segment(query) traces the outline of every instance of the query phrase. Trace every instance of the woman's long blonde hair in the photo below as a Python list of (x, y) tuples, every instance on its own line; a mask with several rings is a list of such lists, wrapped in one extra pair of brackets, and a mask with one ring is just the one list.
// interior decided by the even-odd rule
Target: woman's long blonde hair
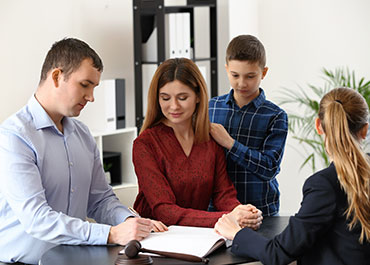
[(349, 229), (353, 229), (358, 222), (361, 226), (361, 234), (359, 240), (362, 244), (365, 239), (370, 242), (370, 164), (369, 157), (361, 150), (359, 132), (368, 123), (369, 113), (369, 108), (364, 99), (359, 93), (352, 89), (348, 88), (338, 88), (332, 90), (325, 95), (320, 102), (319, 117), (325, 136), (325, 145), (328, 153), (334, 163), (340, 184), (347, 195), (348, 203), (348, 208), (346, 211), (346, 218), (350, 220)]
[(157, 69), (152, 79), (148, 94), (148, 103), (147, 110), (143, 125), (140, 131), (141, 134), (145, 129), (150, 128), (158, 124), (165, 118), (161, 110), (159, 103), (159, 90), (168, 83), (177, 80), (192, 89), (198, 97), (199, 101), (196, 108), (194, 115), (193, 114), (194, 120), (193, 125), (195, 137), (195, 143), (204, 142), (209, 140), (210, 125), (208, 113), (208, 101), (207, 86), (201, 73), (195, 63), (188, 59), (184, 58), (177, 58), (173, 59), (169, 59), (162, 63)]

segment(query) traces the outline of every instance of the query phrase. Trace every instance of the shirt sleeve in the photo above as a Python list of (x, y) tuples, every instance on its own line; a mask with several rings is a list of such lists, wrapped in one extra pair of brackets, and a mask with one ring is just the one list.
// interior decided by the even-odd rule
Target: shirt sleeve
[(32, 143), (12, 133), (1, 131), (0, 136), (0, 191), (6, 201), (9, 205), (11, 210), (23, 227), (26, 233), (38, 239), (56, 244), (106, 244), (109, 232), (110, 226), (104, 224), (90, 223), (54, 210), (49, 206), (45, 196), (45, 192), (37, 165), (36, 156), (32, 148)]
[(237, 199), (237, 194), (236, 190), (231, 181), (227, 173), (226, 168), (226, 162), (224, 150), (221, 146), (217, 145), (216, 154), (216, 158), (217, 162), (215, 172), (215, 182), (213, 194), (213, 202), (216, 208), (217, 209), (223, 211), (231, 211), (237, 206), (241, 204)]
[[(168, 225), (176, 225), (207, 227), (212, 227), (223, 214), (229, 212), (211, 212), (187, 208), (183, 208), (176, 204), (176, 198), (170, 185), (168, 182), (164, 173), (160, 168), (156, 160), (156, 154), (151, 149), (149, 144), (147, 144), (143, 141), (135, 140), (133, 148), (133, 161), (139, 185), (139, 191), (143, 193), (155, 219), (159, 220)], [(195, 200), (198, 198), (191, 198)]]
[(280, 164), (282, 159), (284, 149), (287, 135), (288, 121), (287, 115), (283, 110), (277, 115), (275, 116), (270, 125), (265, 139), (259, 150), (252, 149), (235, 140), (234, 144), (227, 154), (233, 161), (242, 166), (248, 171), (259, 176), (264, 180), (269, 180), (276, 176), (279, 171)]
[(336, 194), (328, 179), (315, 175), (307, 180), (303, 188), (303, 199), (299, 212), (289, 220), (289, 224), (285, 230), (274, 238), (270, 240), (248, 228), (240, 230), (236, 235), (233, 242), (232, 252), (238, 255), (251, 257), (262, 262), (264, 264), (287, 264), (303, 255), (304, 251), (312, 247), (318, 239), (324, 235), (330, 229), (332, 221), (334, 217), (336, 206)]
[(131, 216), (132, 217), (133, 215), (126, 206), (122, 205), (121, 203), (114, 193), (111, 186), (106, 182), (102, 165), (98, 149), (95, 144), (95, 156), (94, 161), (92, 181), (90, 191), (88, 205), (88, 217), (95, 219), (98, 223), (102, 223), (112, 225), (117, 225), (121, 223)]

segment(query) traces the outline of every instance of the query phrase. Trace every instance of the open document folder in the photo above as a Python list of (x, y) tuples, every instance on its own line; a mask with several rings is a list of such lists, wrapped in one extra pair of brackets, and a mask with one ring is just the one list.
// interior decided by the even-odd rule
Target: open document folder
[[(168, 227), (168, 231), (152, 233), (146, 238), (140, 242), (143, 248), (153, 250), (179, 253), (193, 255), (200, 257), (205, 257), (221, 246), (225, 244), (226, 239), (215, 232), (213, 228), (192, 227), (186, 226), (178, 226), (174, 225)], [(123, 249), (120, 253), (124, 253)]]

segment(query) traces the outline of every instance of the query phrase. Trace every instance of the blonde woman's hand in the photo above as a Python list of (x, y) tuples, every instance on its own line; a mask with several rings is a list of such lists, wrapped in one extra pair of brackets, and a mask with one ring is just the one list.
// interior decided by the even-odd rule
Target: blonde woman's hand
[(256, 230), (259, 228), (262, 223), (262, 212), (254, 206), (250, 204), (246, 204), (248, 205), (240, 205), (234, 208), (232, 212), (229, 214), (233, 216), (233, 217), (238, 223), (240, 227), (248, 227), (253, 229)]
[(232, 215), (228, 214), (224, 214), (221, 218), (220, 217), (217, 223), (216, 223), (214, 228), (216, 232), (217, 233), (226, 238), (230, 240), (233, 240), (236, 234), (241, 228), (238, 223)]

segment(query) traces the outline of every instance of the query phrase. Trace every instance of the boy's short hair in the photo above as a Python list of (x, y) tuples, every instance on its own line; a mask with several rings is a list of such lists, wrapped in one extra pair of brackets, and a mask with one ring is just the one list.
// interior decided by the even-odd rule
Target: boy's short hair
[(54, 43), (51, 48), (48, 52), (45, 59), (42, 67), (40, 79), (40, 83), (46, 80), (48, 72), (55, 68), (60, 68), (63, 72), (65, 81), (69, 78), (70, 74), (79, 68), (81, 64), (84, 59), (92, 59), (92, 65), (101, 73), (103, 69), (103, 64), (100, 58), (96, 52), (86, 43), (78, 39), (72, 38), (65, 38), (61, 40)]
[(255, 37), (251, 35), (239, 35), (231, 40), (227, 48), (226, 53), (226, 61), (227, 65), (230, 60), (248, 61), (252, 63), (258, 62), (259, 66), (263, 69), (266, 64), (266, 56), (264, 47), (262, 43)]

